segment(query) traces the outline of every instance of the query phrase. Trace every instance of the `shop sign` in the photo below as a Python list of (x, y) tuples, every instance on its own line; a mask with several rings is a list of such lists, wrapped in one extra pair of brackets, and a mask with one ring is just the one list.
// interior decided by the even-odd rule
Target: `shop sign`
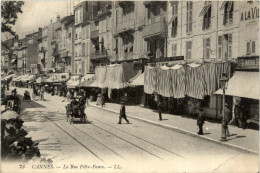
[(238, 60), (238, 68), (259, 68), (259, 56), (254, 56), (252, 57), (238, 57), (237, 62)]
[(241, 21), (253, 20), (259, 18), (259, 8), (257, 7), (253, 7), (255, 8), (249, 8), (247, 11), (241, 12)]
[[(168, 57), (158, 58), (157, 57), (156, 62), (162, 62), (171, 61), (175, 61), (184, 60), (184, 56), (176, 56), (172, 57)], [(147, 59), (146, 61), (147, 63), (151, 63), (154, 62), (149, 59)]]

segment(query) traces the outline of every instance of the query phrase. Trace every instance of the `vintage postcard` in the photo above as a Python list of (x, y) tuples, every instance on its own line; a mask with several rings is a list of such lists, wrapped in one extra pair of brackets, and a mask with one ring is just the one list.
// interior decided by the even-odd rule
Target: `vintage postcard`
[(255, 172), (259, 172), (259, 1), (253, 1), (82, 1), (49, 0), (15, 1), (1, 0), (1, 173), (37, 173), (134, 172)]

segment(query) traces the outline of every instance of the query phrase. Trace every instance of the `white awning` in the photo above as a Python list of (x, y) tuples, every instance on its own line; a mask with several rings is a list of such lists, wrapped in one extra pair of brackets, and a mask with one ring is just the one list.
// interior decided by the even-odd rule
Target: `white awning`
[(140, 74), (137, 78), (133, 80), (134, 81), (129, 84), (132, 86), (143, 86), (144, 84), (144, 73)]
[[(259, 100), (259, 72), (250, 72), (240, 71), (236, 71), (233, 77), (229, 80), (227, 84), (227, 88), (225, 94), (227, 95), (241, 97), (254, 99)], [(222, 95), (223, 93), (223, 89), (221, 88), (214, 93)]]

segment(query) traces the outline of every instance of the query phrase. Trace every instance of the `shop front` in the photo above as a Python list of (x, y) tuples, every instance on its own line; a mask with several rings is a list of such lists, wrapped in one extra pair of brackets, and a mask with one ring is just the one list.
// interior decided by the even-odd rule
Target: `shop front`
[(109, 99), (113, 101), (120, 102), (120, 101), (131, 102), (133, 98), (133, 96), (131, 99), (131, 96), (136, 95), (135, 94), (131, 88), (127, 88), (129, 87), (129, 81), (135, 77), (141, 74), (142, 71), (134, 68), (134, 63), (130, 62), (130, 63), (126, 62), (125, 63), (108, 65), (106, 66), (102, 66), (96, 67), (95, 71), (96, 77), (96, 83), (97, 87), (101, 88), (101, 94), (102, 94)]
[(164, 109), (172, 113), (179, 114), (191, 115), (196, 114), (196, 110), (201, 106), (207, 116), (215, 119), (220, 112), (220, 107), (222, 105), (217, 103), (221, 100), (215, 96), (214, 97), (214, 92), (218, 89), (220, 85), (219, 80), (222, 73), (226, 73), (230, 76), (230, 70), (231, 66), (229, 62), (218, 62), (214, 63), (210, 62), (202, 62), (204, 63), (177, 64), (170, 67), (168, 66), (160, 66), (152, 67), (146, 66), (144, 74), (144, 92), (149, 95), (147, 97), (146, 105), (152, 108), (156, 108), (156, 102), (159, 98), (163, 100)]
[[(258, 56), (254, 57), (239, 57), (237, 61), (238, 61), (238, 67), (233, 76), (229, 80), (226, 85), (226, 89), (225, 93), (226, 97), (231, 97), (232, 101), (233, 123), (242, 128), (259, 128), (259, 81), (259, 57)], [(216, 91), (217, 96), (223, 94), (222, 88)]]

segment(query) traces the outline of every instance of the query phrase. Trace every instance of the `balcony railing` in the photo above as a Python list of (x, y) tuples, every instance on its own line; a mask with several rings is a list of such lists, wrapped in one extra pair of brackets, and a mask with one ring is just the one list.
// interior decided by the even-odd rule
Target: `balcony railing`
[(90, 59), (96, 59), (103, 58), (108, 56), (108, 54), (107, 50), (102, 50), (104, 51), (97, 51), (90, 54)]
[(136, 26), (137, 28), (141, 28), (141, 27), (145, 26), (145, 18), (138, 18), (136, 21)]
[(95, 30), (91, 31), (91, 33), (90, 38), (92, 39), (100, 37), (99, 36), (99, 30)]
[(134, 31), (135, 29), (135, 19), (130, 19), (126, 20), (118, 24), (117, 28), (117, 32), (118, 34), (129, 31)]
[(146, 26), (144, 28), (143, 33), (143, 37), (147, 37), (156, 36), (158, 35), (163, 37), (167, 37), (167, 23), (165, 18), (161, 17), (161, 20), (158, 21), (154, 20), (146, 20)]

